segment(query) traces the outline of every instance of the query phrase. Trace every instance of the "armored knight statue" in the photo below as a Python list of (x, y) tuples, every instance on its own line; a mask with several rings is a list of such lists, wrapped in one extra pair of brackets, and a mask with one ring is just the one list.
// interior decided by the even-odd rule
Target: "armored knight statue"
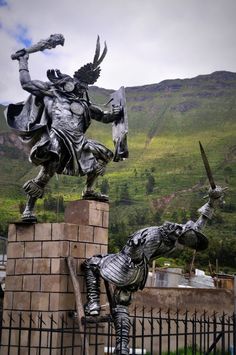
[(31, 48), (18, 51), (11, 59), (18, 59), (20, 81), (22, 88), (30, 93), (28, 99), (23, 103), (9, 105), (6, 114), (7, 122), (30, 148), (29, 160), (35, 165), (42, 166), (37, 176), (24, 184), (23, 188), (29, 198), (22, 216), (23, 221), (35, 222), (36, 218), (33, 211), (37, 199), (42, 198), (46, 185), (55, 173), (87, 177), (86, 186), (82, 194), (84, 199), (108, 200), (106, 196), (94, 191), (94, 185), (97, 178), (104, 174), (106, 165), (113, 157), (113, 152), (97, 141), (85, 138), (85, 133), (93, 119), (104, 123), (119, 122), (122, 115), (122, 107), (113, 105), (111, 111), (104, 111), (89, 101), (88, 86), (96, 82), (100, 74), (100, 66), (107, 52), (106, 42), (103, 51), (100, 56), (100, 41), (98, 36), (93, 62), (86, 64), (76, 71), (72, 77), (57, 70), (47, 70), (47, 76), (50, 81), (45, 82), (31, 79), (28, 66), (29, 53), (54, 47), (59, 44), (64, 45), (64, 39), (62, 35), (51, 35), (49, 39), (40, 42)]
[(130, 326), (128, 308), (131, 301), (132, 293), (140, 289), (144, 289), (148, 273), (148, 265), (151, 260), (157, 257), (165, 255), (169, 253), (179, 246), (186, 246), (199, 251), (206, 249), (208, 245), (208, 241), (201, 231), (206, 224), (206, 222), (212, 218), (215, 207), (223, 202), (224, 189), (216, 185), (215, 188), (209, 190), (209, 199), (207, 203), (199, 209), (200, 216), (196, 222), (189, 221), (185, 224), (179, 224), (170, 222), (166, 222), (161, 226), (148, 227), (137, 231), (130, 236), (126, 244), (120, 252), (116, 254), (100, 255), (93, 256), (84, 262), (83, 267), (85, 274), (88, 301), (85, 307), (85, 315), (99, 315), (100, 310), (99, 297), (99, 293), (100, 277), (115, 286), (112, 304), (112, 314), (116, 331), (116, 345), (115, 354), (128, 355), (129, 351), (128, 343)]

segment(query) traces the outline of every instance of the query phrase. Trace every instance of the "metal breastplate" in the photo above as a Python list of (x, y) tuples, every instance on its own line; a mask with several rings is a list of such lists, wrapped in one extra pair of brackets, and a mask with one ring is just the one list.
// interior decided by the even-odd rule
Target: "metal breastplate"
[(84, 110), (83, 106), (79, 103), (75, 102), (69, 103), (68, 100), (63, 99), (61, 100), (57, 100), (53, 103), (52, 108), (52, 114), (53, 118), (52, 127), (58, 128), (62, 130), (70, 131), (76, 131), (83, 132), (84, 130)]
[(84, 109), (83, 105), (77, 102), (75, 102), (73, 101), (70, 106), (70, 108), (71, 112), (79, 116), (83, 115), (84, 113)]

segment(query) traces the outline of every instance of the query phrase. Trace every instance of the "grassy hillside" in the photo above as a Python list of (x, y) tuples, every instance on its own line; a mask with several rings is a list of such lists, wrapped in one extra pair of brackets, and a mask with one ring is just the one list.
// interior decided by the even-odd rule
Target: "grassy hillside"
[[(98, 187), (109, 194), (111, 203), (110, 210), (110, 243), (111, 249), (122, 246), (130, 233), (146, 225), (158, 225), (166, 219), (181, 223), (190, 218), (197, 218), (196, 210), (205, 202), (203, 198), (208, 187), (208, 183), (199, 151), (198, 141), (201, 141), (207, 153), (216, 183), (229, 188), (226, 198), (226, 204), (222, 212), (217, 212), (216, 218), (206, 230), (210, 240), (210, 247), (207, 252), (198, 255), (196, 262), (203, 266), (207, 266), (209, 260), (214, 263), (217, 258), (221, 267), (226, 271), (236, 267), (236, 158), (236, 73), (224, 72), (217, 72), (212, 74), (184, 80), (167, 80), (157, 84), (138, 87), (126, 88), (129, 122), (129, 143), (130, 157), (123, 162), (110, 164), (103, 179), (99, 180)], [(2, 167), (0, 173), (0, 206), (2, 231), (6, 229), (7, 221), (19, 219), (19, 208), (24, 200), (20, 187), (27, 179), (36, 174), (37, 170), (27, 162), (27, 156), (22, 146), (9, 132), (1, 115), (0, 120), (0, 161)], [(45, 201), (38, 203), (38, 213), (40, 221), (47, 220), (54, 221), (63, 219), (63, 213), (58, 211), (59, 196), (63, 196), (64, 202), (79, 198), (84, 182), (83, 178), (61, 176), (51, 179)], [(93, 122), (86, 135), (103, 143), (112, 149), (111, 126)], [(109, 100), (110, 91), (94, 87), (90, 91), (90, 95), (95, 102), (102, 105)], [(178, 257), (184, 262), (190, 260), (191, 254), (188, 250)], [(59, 211), (63, 210), (62, 202)]]

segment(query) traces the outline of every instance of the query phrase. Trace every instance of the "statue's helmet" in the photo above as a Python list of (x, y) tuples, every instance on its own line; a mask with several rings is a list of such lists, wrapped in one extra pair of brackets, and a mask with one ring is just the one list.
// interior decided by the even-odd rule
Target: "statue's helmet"
[(59, 88), (68, 93), (73, 92), (77, 93), (79, 95), (83, 96), (83, 93), (88, 89), (88, 85), (85, 83), (78, 82), (78, 81), (66, 74), (62, 74), (59, 70), (53, 70), (53, 69), (47, 71), (47, 75), (49, 80), (53, 83), (55, 87)]
[[(62, 87), (67, 84), (70, 83), (71, 85), (74, 84), (74, 79), (68, 75), (66, 74), (61, 73), (60, 70), (56, 69), (57, 70), (52, 69), (48, 69), (50, 70), (47, 70), (47, 76), (50, 81), (56, 86), (60, 86)], [(71, 91), (73, 91), (72, 89)]]
[(61, 73), (60, 70), (56, 69), (57, 70), (52, 69), (48, 69), (50, 70), (47, 70), (47, 76), (49, 80), (53, 83), (58, 85), (62, 85), (68, 81), (74, 79), (69, 76), (69, 75)]
[(187, 222), (183, 229), (178, 238), (178, 242), (181, 244), (197, 251), (205, 250), (208, 246), (208, 240), (205, 235), (200, 232), (196, 227), (196, 224), (192, 221), (188, 221), (190, 222)]
[[(47, 75), (48, 79), (56, 86), (65, 86), (65, 85), (77, 87), (77, 89), (86, 90), (88, 89), (88, 85), (91, 85), (95, 83), (100, 75), (101, 70), (99, 66), (105, 57), (107, 52), (107, 46), (105, 41), (104, 49), (100, 57), (100, 39), (98, 35), (95, 53), (94, 57), (93, 62), (86, 64), (79, 69), (74, 73), (73, 78), (66, 74), (61, 73), (59, 69), (53, 70), (48, 70)], [(74, 90), (69, 90), (72, 91)]]

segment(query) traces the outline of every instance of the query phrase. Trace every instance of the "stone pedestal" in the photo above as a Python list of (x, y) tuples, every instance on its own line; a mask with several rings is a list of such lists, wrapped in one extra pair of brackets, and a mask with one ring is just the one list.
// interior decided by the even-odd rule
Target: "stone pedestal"
[[(81, 200), (69, 203), (65, 213), (65, 223), (50, 223), (28, 224), (18, 223), (9, 225), (7, 260), (7, 271), (4, 301), (4, 312), (3, 317), (7, 323), (11, 321), (7, 315), (10, 311), (18, 319), (19, 312), (21, 312), (25, 327), (31, 318), (33, 324), (39, 324), (39, 314), (42, 314), (43, 321), (53, 319), (55, 324), (59, 324), (62, 318), (67, 324), (71, 321), (68, 317), (68, 312), (75, 309), (75, 298), (65, 258), (72, 255), (77, 261), (77, 272), (82, 292), (86, 292), (83, 276), (80, 269), (80, 265), (85, 259), (97, 254), (107, 253), (108, 235), (108, 223), (109, 205), (105, 203)], [(3, 333), (3, 344), (7, 346), (7, 334)], [(12, 331), (11, 335), (17, 346), (17, 335)], [(33, 350), (37, 343), (36, 339), (29, 354), (34, 354)], [(100, 302), (105, 303), (104, 293)], [(23, 354), (23, 343), (21, 343), (21, 354)], [(52, 354), (60, 354), (60, 350), (56, 351)], [(63, 352), (63, 354), (70, 354), (70, 352)], [(55, 344), (60, 340), (54, 340)], [(41, 352), (46, 355), (48, 352)], [(12, 350), (11, 354), (16, 353)]]

